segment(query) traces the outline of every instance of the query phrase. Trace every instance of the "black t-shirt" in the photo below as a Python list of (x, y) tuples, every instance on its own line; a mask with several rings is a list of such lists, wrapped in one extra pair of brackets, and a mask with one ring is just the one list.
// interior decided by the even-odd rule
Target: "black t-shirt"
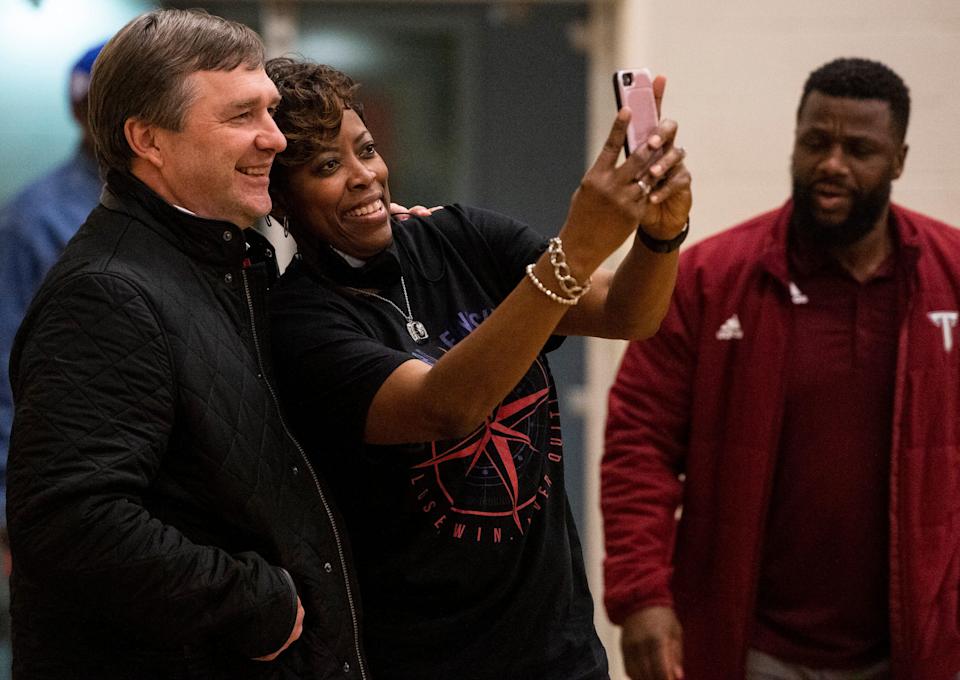
[[(427, 218), (414, 218), (393, 226), (394, 245), (361, 269), (351, 269), (331, 251), (323, 256), (322, 275), (297, 261), (274, 289), (272, 299), (273, 341), (281, 388), (297, 432), (336, 497), (346, 521), (355, 554), (363, 602), (366, 649), (374, 677), (407, 680), (607, 679), (607, 659), (594, 629), (592, 601), (587, 587), (580, 546), (564, 489), (563, 452), (556, 392), (545, 354), (560, 340), (552, 339), (514, 390), (473, 434), (458, 440), (398, 446), (364, 445), (362, 439), (366, 415), (374, 395), (395, 368), (414, 357), (431, 364), (472, 331), (523, 278), (525, 265), (538, 258), (547, 245), (534, 231), (499, 214), (452, 205)], [(423, 323), (430, 337), (423, 345), (412, 341), (403, 314), (387, 302), (349, 290), (343, 286), (371, 288), (406, 311), (400, 278), (402, 272), (414, 318)]]

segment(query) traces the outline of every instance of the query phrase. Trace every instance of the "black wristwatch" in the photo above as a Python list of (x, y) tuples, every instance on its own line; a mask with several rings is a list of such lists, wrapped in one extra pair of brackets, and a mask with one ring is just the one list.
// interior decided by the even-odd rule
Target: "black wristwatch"
[(638, 227), (637, 234), (640, 240), (646, 248), (654, 252), (663, 254), (672, 252), (678, 249), (688, 236), (690, 223), (688, 218), (686, 223), (680, 233), (673, 238), (668, 240), (656, 239), (645, 232), (642, 227)]

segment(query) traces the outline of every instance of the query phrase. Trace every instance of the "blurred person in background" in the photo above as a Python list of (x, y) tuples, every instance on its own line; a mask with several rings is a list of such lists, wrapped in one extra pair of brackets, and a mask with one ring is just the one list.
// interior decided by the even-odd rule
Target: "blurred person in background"
[(79, 127), (81, 135), (77, 148), (69, 159), (49, 173), (29, 184), (0, 209), (0, 513), (5, 507), (5, 471), (13, 409), (8, 376), (8, 361), (13, 340), (26, 308), (44, 276), (60, 255), (66, 244), (98, 202), (102, 188), (87, 116), (89, 82), (94, 61), (103, 46), (102, 42), (83, 54), (71, 68), (69, 82), (69, 96), (72, 114)]
[(960, 308), (960, 230), (891, 202), (892, 184), (904, 171), (910, 95), (902, 79), (886, 65), (863, 58), (834, 59), (811, 73), (799, 100), (791, 165), (792, 198), (779, 208), (692, 246), (682, 255), (673, 303), (656, 338), (630, 344), (610, 395), (601, 494), (606, 539), (605, 600), (610, 619), (620, 626), (627, 673), (631, 679), (749, 680), (954, 680), (960, 670), (960, 362), (957, 322)]
[(4, 555), (0, 587), (0, 680), (9, 675), (9, 617), (8, 604), (9, 548), (6, 532), (6, 466), (13, 409), (8, 372), (9, 355), (17, 329), (32, 297), (46, 273), (59, 256), (68, 241), (98, 202), (102, 186), (95, 157), (87, 116), (88, 92), (93, 64), (104, 44), (100, 43), (86, 51), (70, 68), (68, 92), (72, 115), (80, 130), (80, 141), (70, 158), (52, 171), (29, 184), (0, 209), (0, 549)]

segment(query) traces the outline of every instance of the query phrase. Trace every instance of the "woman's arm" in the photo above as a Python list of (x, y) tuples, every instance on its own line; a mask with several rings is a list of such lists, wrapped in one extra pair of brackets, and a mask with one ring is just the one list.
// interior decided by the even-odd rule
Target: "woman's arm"
[[(677, 272), (678, 252), (658, 253), (646, 247), (637, 235), (631, 248), (615, 271), (600, 269), (594, 273), (592, 289), (559, 323), (555, 333), (562, 335), (574, 335), (635, 340), (647, 338), (655, 334), (669, 307)], [(685, 180), (689, 186), (689, 175)]]
[[(659, 253), (648, 248), (637, 234), (630, 250), (614, 272), (601, 268), (593, 275), (594, 284), (590, 292), (560, 323), (556, 331), (560, 334), (626, 339), (643, 339), (655, 334), (668, 308), (676, 277), (678, 252)], [(666, 162), (653, 164), (642, 179), (654, 188), (649, 199), (650, 207), (639, 226), (647, 236), (663, 241), (670, 241), (686, 227), (692, 200), (690, 174), (683, 164), (684, 150), (674, 145), (676, 126), (672, 121), (665, 121), (648, 143), (660, 144)], [(666, 83), (664, 76), (658, 76), (654, 81), (654, 94), (659, 112)]]
[[(566, 314), (578, 307), (558, 303), (525, 278), (478, 328), (431, 366), (416, 359), (403, 363), (387, 378), (374, 397), (366, 418), (364, 440), (375, 445), (427, 441), (470, 434), (518, 383)], [(681, 150), (671, 147), (677, 124), (665, 120), (649, 141), (618, 166), (617, 162), (630, 112), (621, 110), (597, 159), (574, 194), (566, 221), (560, 233), (567, 263), (574, 278), (583, 283), (641, 224), (653, 238), (670, 239), (683, 228), (690, 205), (689, 174), (683, 166)], [(654, 307), (661, 299), (665, 310), (675, 275), (675, 255), (655, 255), (639, 252), (614, 275), (598, 274), (594, 290), (579, 299), (584, 308), (570, 327), (600, 333), (615, 324), (606, 320), (616, 314), (633, 319), (633, 306)], [(561, 288), (547, 252), (534, 263), (533, 274), (546, 287), (561, 297), (568, 297)], [(636, 182), (641, 178), (657, 188), (648, 195)], [(658, 309), (648, 327), (654, 329), (664, 311)], [(628, 299), (642, 288), (650, 288), (632, 301)], [(629, 276), (641, 276), (643, 283), (628, 281)]]

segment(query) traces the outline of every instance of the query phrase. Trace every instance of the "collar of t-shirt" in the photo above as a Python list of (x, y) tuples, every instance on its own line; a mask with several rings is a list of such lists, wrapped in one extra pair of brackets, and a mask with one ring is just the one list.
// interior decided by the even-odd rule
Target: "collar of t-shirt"
[(383, 289), (399, 281), (401, 274), (398, 250), (394, 242), (388, 247), (368, 260), (364, 261), (341, 252), (328, 245), (317, 249), (318, 261), (315, 266), (319, 273), (339, 285), (371, 289)]

